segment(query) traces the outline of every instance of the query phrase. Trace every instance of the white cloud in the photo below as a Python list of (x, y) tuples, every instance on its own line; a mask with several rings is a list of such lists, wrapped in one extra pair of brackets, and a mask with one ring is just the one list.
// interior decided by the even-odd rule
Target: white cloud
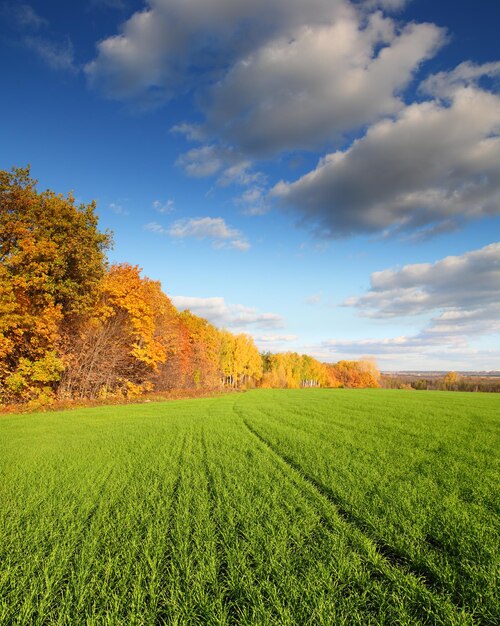
[(194, 148), (181, 155), (177, 160), (176, 164), (183, 168), (188, 175), (194, 177), (204, 177), (211, 176), (221, 171), (228, 159), (228, 155), (221, 152), (216, 145), (205, 145), (198, 148)]
[(320, 23), (330, 15), (333, 8), (345, 0), (255, 0), (251, 2), (241, 0), (147, 0), (145, 9), (137, 12), (123, 24), (119, 34), (100, 41), (96, 58), (86, 66), (86, 72), (91, 83), (110, 98), (139, 100), (153, 103), (164, 102), (176, 92), (211, 82), (236, 60), (276, 34), (308, 19)]
[(245, 186), (252, 185), (265, 182), (266, 178), (261, 172), (251, 171), (251, 162), (246, 159), (226, 168), (222, 173), (217, 182), (221, 186), (225, 187), (234, 184)]
[(202, 144), (181, 154), (176, 163), (191, 177), (217, 176), (217, 185), (237, 184), (249, 187), (249, 193), (261, 193), (261, 202), (248, 202), (241, 196), (243, 214), (258, 215), (268, 211), (264, 177), (252, 167), (255, 160), (297, 150), (331, 150), (348, 136), (369, 127), (365, 135), (350, 146), (325, 155), (315, 169), (294, 182), (279, 182), (271, 193), (284, 206), (293, 208), (306, 226), (325, 239), (362, 234), (403, 234), (416, 241), (457, 229), (466, 220), (500, 213), (500, 97), (486, 88), (499, 73), (499, 62), (478, 66), (467, 61), (449, 73), (438, 73), (421, 84), (420, 99), (407, 106), (404, 92), (421, 67), (446, 42), (446, 31), (431, 23), (406, 23), (389, 17), (388, 12), (402, 9), (407, 0), (253, 0), (146, 0), (144, 10), (135, 12), (121, 27), (117, 34), (99, 42), (96, 57), (84, 68), (90, 83), (106, 96), (145, 106), (163, 103), (171, 97), (188, 95), (198, 108), (197, 123), (188, 120), (173, 126), (172, 131)]
[[(400, 94), (422, 62), (433, 55), (444, 40), (444, 32), (433, 24), (410, 24), (401, 28), (373, 5), (372, 9), (343, 0), (193, 0), (148, 0), (146, 9), (136, 13), (122, 25), (121, 32), (100, 42), (96, 58), (84, 68), (90, 83), (110, 98), (138, 102), (141, 106), (159, 104), (180, 93), (193, 92), (205, 118), (200, 124), (186, 122), (173, 126), (173, 131), (183, 133), (190, 139), (209, 143), (210, 137), (246, 156), (272, 155), (287, 149), (315, 147), (340, 138), (346, 132), (399, 110), (403, 105)], [(215, 156), (203, 167), (190, 166), (192, 175), (210, 175), (220, 167)], [(208, 149), (213, 153), (213, 146), (209, 145), (183, 157), (188, 167), (190, 160), (206, 159)], [(381, 0), (382, 8), (398, 8), (399, 0)]]
[(466, 320), (465, 315), (500, 303), (500, 243), (494, 243), (481, 249), (472, 251), (459, 256), (450, 256), (433, 263), (427, 263), (408, 265), (400, 269), (391, 269), (373, 273), (371, 277), (371, 288), (365, 295), (348, 299), (346, 305), (356, 307), (370, 317), (389, 318), (423, 314), (436, 310), (453, 310), (453, 318)]
[(203, 298), (183, 296), (171, 296), (172, 301), (177, 308), (181, 310), (189, 309), (193, 313), (206, 319), (218, 327), (224, 327), (240, 329), (245, 329), (249, 327), (253, 327), (263, 329), (269, 329), (282, 328), (284, 321), (280, 315), (272, 313), (259, 313), (257, 309), (238, 304), (230, 304), (226, 303), (224, 298), (218, 297)]
[(144, 229), (157, 234), (162, 235), (168, 235), (169, 233), (168, 229), (156, 222), (151, 222), (144, 225)]
[(458, 65), (452, 72), (441, 72), (430, 76), (422, 82), (419, 89), (421, 93), (442, 98), (451, 98), (459, 88), (473, 85), (477, 86), (478, 82), (485, 77), (494, 78), (500, 76), (500, 62), (493, 62), (480, 65), (468, 61)]
[(491, 363), (492, 353), (478, 351), (470, 344), (485, 335), (492, 337), (493, 343), (500, 337), (500, 243), (494, 243), (481, 249), (472, 251), (459, 256), (450, 256), (433, 263), (407, 265), (400, 269), (372, 273), (370, 290), (363, 296), (350, 298), (344, 305), (357, 308), (365, 316), (382, 319), (400, 319), (412, 316), (431, 314), (431, 319), (425, 328), (414, 335), (380, 339), (353, 340), (329, 340), (323, 343), (322, 347), (333, 354), (363, 355), (367, 354), (390, 358), (395, 355), (420, 359), (439, 355), (443, 359), (448, 352), (450, 358), (473, 359), (480, 365), (480, 354)]
[(267, 193), (264, 187), (259, 185), (249, 186), (241, 196), (234, 198), (235, 204), (242, 207), (241, 212), (242, 214), (250, 216), (256, 216), (263, 215), (269, 212), (271, 208), (267, 200)]
[(234, 249), (240, 251), (245, 251), (249, 249), (250, 245), (240, 231), (229, 227), (223, 218), (218, 218), (204, 217), (202, 218), (193, 218), (175, 221), (169, 228), (166, 228), (156, 222), (152, 222), (145, 225), (145, 229), (158, 234), (180, 239), (189, 238), (194, 238), (199, 240), (210, 239), (214, 248), (221, 248)]
[(250, 243), (244, 239), (240, 238), (231, 241), (227, 243), (223, 243), (215, 244), (215, 247), (224, 248), (230, 248), (235, 249), (239, 251), (244, 252), (250, 249)]
[(407, 106), (394, 120), (384, 120), (371, 127), (363, 138), (354, 142), (348, 149), (330, 154), (320, 160), (317, 168), (293, 183), (280, 182), (272, 192), (283, 204), (294, 208), (304, 223), (322, 237), (339, 237), (365, 233), (413, 231), (421, 230), (424, 235), (436, 229), (450, 229), (456, 227), (460, 220), (500, 214), (500, 97), (471, 85), (462, 85), (447, 93), (448, 101), (433, 100)]
[(162, 214), (167, 214), (173, 212), (175, 209), (175, 204), (172, 199), (168, 199), (165, 203), (159, 200), (154, 200), (152, 204), (153, 208), (158, 212)]
[(176, 134), (182, 135), (190, 141), (195, 141), (202, 142), (206, 140), (206, 135), (203, 129), (200, 125), (184, 122), (173, 126), (170, 130), (171, 133)]
[(176, 164), (182, 168), (188, 176), (199, 178), (218, 175), (217, 184), (223, 187), (236, 184), (241, 186), (262, 185), (266, 182), (266, 177), (260, 172), (252, 170), (252, 163), (241, 154), (230, 148), (224, 147), (218, 144), (206, 144), (189, 150), (178, 157)]
[[(398, 32), (393, 21), (376, 13), (370, 16), (366, 27), (361, 27), (359, 17), (353, 10), (346, 8), (334, 21), (319, 25), (304, 25), (295, 32), (286, 33), (237, 62), (211, 92), (207, 116), (207, 128), (246, 154), (264, 156), (298, 148), (312, 148), (340, 138), (344, 133), (401, 109), (403, 104), (398, 94), (406, 85), (421, 62), (433, 55), (443, 40), (442, 31), (432, 24), (410, 25)], [(383, 50), (374, 52), (379, 45)]]
[(322, 345), (333, 352), (342, 353), (346, 352), (350, 354), (362, 355), (371, 354), (381, 355), (382, 354), (388, 354), (392, 355), (399, 352), (407, 353), (410, 349), (415, 347), (422, 348), (422, 344), (417, 337), (412, 337), (401, 336), (393, 338), (374, 339), (352, 340), (327, 340)]
[(261, 335), (254, 332), (252, 335), (257, 347), (262, 351), (267, 352), (267, 351), (275, 353), (289, 351), (295, 349), (296, 342), (300, 338), (296, 335), (292, 334), (265, 334)]
[(177, 221), (170, 227), (169, 232), (171, 236), (180, 238), (193, 237), (200, 239), (208, 238), (221, 239), (229, 239), (240, 236), (240, 232), (234, 229), (228, 227), (223, 218), (214, 218), (207, 217), (203, 218), (194, 218), (186, 220), (181, 220)]

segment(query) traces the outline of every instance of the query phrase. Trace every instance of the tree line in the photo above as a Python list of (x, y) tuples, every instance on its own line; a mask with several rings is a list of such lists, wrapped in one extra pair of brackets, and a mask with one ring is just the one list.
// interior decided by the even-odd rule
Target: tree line
[(72, 194), (64, 196), (49, 190), (39, 193), (28, 168), (15, 168), (10, 172), (0, 170), (0, 404), (27, 402), (38, 405), (49, 404), (57, 399), (132, 397), (154, 390), (267, 387), (378, 386), (379, 373), (371, 363), (343, 361), (335, 365), (321, 363), (310, 356), (293, 353), (261, 355), (250, 336), (216, 328), (206, 320), (187, 311), (179, 312), (161, 288), (160, 283), (143, 276), (139, 268), (126, 263), (109, 265), (106, 255), (112, 244), (112, 233), (99, 231), (95, 203), (77, 204)]
[(381, 376), (380, 381), (382, 387), (392, 389), (397, 389), (433, 391), (452, 391), (481, 392), (500, 393), (500, 375), (473, 375), (461, 374), (452, 370), (444, 375), (431, 375), (399, 374), (395, 375), (385, 374)]

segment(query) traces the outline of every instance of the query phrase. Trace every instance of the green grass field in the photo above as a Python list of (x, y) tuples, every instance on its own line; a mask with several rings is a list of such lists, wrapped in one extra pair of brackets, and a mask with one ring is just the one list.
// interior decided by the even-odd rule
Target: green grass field
[(390, 624), (499, 624), (499, 467), (500, 401), (499, 395), (371, 390), (261, 390), (209, 399), (104, 407), (55, 413), (0, 416), (0, 624), (158, 625), (162, 624), (347, 625)]

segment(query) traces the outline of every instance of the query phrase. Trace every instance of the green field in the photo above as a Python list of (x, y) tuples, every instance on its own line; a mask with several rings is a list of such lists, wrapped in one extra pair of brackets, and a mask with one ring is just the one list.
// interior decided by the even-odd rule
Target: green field
[(56, 413), (0, 416), (0, 624), (116, 625), (203, 624), (313, 624), (499, 624), (499, 471), (500, 399), (499, 395), (340, 389), (336, 390), (261, 390), (207, 399), (94, 408)]

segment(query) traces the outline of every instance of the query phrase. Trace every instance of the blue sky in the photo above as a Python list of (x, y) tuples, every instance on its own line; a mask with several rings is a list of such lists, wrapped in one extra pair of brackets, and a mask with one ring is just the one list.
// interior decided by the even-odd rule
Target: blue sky
[(252, 334), (262, 349), (301, 351), (329, 361), (374, 356), (382, 369), (500, 369), (500, 46), (498, 42), (500, 2), (488, 0), (473, 3), (462, 0), (252, 0), (84, 0), (78, 3), (41, 1), (0, 3), (2, 76), (0, 107), (0, 168), (30, 164), (40, 187), (73, 193), (82, 202), (97, 200), (101, 227), (114, 230), (115, 245), (110, 259), (138, 264), (146, 275), (159, 280), (178, 308), (188, 307), (220, 326)]

